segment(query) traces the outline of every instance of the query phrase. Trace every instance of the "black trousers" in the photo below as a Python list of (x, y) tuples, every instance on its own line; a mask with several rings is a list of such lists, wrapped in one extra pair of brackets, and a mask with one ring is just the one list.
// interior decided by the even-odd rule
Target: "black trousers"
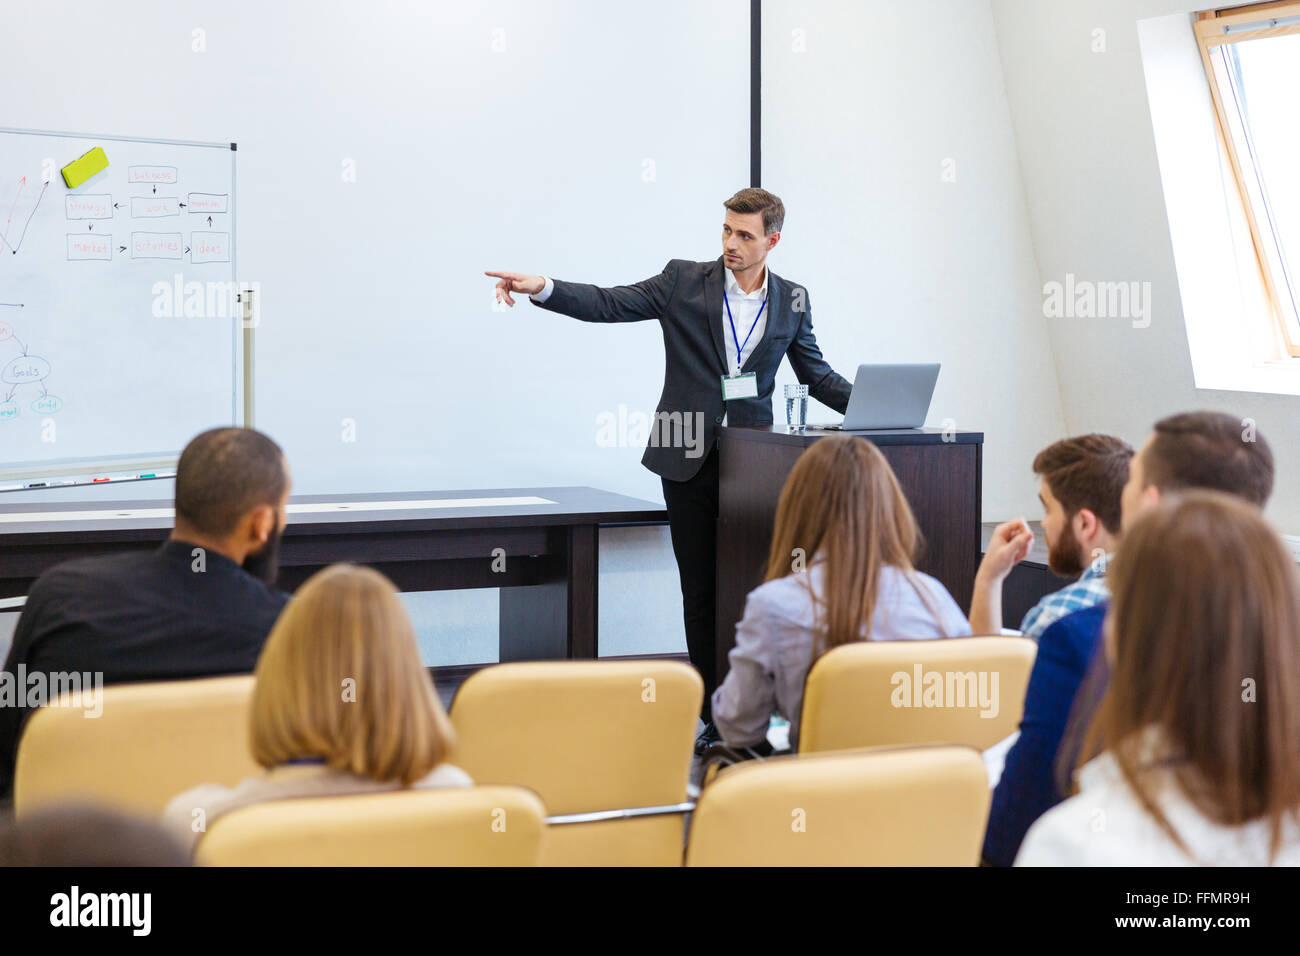
[(661, 478), (670, 527), (672, 544), (680, 575), (687, 646), (692, 665), (699, 671), (704, 683), (704, 698), (701, 716), (707, 721), (711, 719), (711, 698), (716, 686), (716, 640), (715, 629), (716, 595), (716, 526), (719, 510), (719, 454), (716, 445), (710, 451), (700, 471), (691, 479), (681, 482)]

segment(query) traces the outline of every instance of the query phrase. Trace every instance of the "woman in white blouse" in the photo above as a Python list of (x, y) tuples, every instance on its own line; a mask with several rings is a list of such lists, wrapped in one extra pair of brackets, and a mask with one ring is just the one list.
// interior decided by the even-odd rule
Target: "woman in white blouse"
[(1128, 527), (1109, 575), (1113, 598), (1103, 634), (1112, 673), (1110, 683), (1084, 747), (1084, 754), (1099, 754), (1076, 773), (1077, 794), (1049, 811), (1030, 828), (1015, 865), (1300, 865), (1300, 589), (1294, 559), (1254, 505), (1218, 492), (1200, 491), (1169, 499)]
[(727, 677), (712, 697), (714, 723), (728, 745), (745, 748), (764, 741), (773, 712), (789, 720), (791, 747), (797, 744), (805, 678), (813, 662), (831, 648), (854, 641), (928, 639), (971, 634), (966, 617), (940, 582), (913, 567), (922, 540), (913, 515), (888, 462), (874, 445), (859, 437), (838, 436), (819, 439), (797, 460), (780, 495), (764, 584), (748, 594), (742, 621), (738, 624)]

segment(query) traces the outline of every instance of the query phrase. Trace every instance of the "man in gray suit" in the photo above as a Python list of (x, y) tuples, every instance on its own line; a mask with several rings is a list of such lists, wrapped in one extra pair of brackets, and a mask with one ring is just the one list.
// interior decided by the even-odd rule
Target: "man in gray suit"
[(814, 337), (807, 289), (768, 271), (765, 258), (780, 240), (785, 208), (778, 197), (763, 189), (747, 187), (726, 201), (721, 257), (708, 263), (671, 259), (659, 275), (631, 285), (606, 288), (513, 272), (486, 272), (497, 279), (496, 298), (513, 307), (512, 293), (528, 294), (539, 307), (588, 322), (660, 321), (666, 354), (665, 382), (642, 464), (661, 477), (683, 595), (685, 628), (690, 659), (705, 681), (704, 730), (697, 742), (697, 752), (718, 738), (711, 719), (711, 697), (716, 685), (715, 585), (718, 500), (717, 428), (723, 425), (771, 425), (774, 378), (783, 356), (787, 356), (800, 382), (807, 384), (813, 397), (843, 414), (852, 386), (825, 362)]

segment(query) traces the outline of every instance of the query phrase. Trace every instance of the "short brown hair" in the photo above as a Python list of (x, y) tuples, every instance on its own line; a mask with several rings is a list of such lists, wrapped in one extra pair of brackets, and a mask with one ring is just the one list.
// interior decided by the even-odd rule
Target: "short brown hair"
[(761, 213), (764, 231), (767, 236), (782, 229), (785, 213), (783, 204), (779, 197), (764, 189), (752, 187), (740, 190), (724, 203), (724, 207), (734, 212), (745, 214)]
[(204, 534), (223, 536), (233, 532), (241, 518), (254, 508), (263, 505), (278, 507), (288, 481), (282, 451), (269, 437), (251, 428), (225, 427), (204, 431), (189, 442), (179, 458), (175, 482), (175, 516)]
[(1114, 534), (1119, 532), (1121, 521), (1121, 500), (1123, 489), (1128, 480), (1129, 464), (1135, 451), (1128, 443), (1114, 436), (1094, 433), (1061, 440), (1040, 451), (1033, 462), (1033, 472), (1046, 481), (1053, 497), (1060, 501), (1068, 518), (1085, 508), (1095, 514), (1107, 531)]
[[(1185, 843), (1166, 813), (1161, 785), (1170, 780), (1206, 818), (1222, 826), (1237, 826), (1256, 820), (1268, 822), (1272, 856), (1281, 848), (1284, 825), (1300, 808), (1300, 765), (1293, 750), (1300, 731), (1300, 581), (1293, 557), (1258, 509), (1235, 494), (1195, 490), (1174, 494), (1142, 514), (1128, 530), (1108, 576), (1113, 597), (1106, 624), (1115, 645), (1113, 674), (1085, 746), (1083, 760), (1102, 750), (1110, 751), (1140, 803), (1171, 839), (1193, 855), (1199, 847)], [(1258, 683), (1257, 698), (1242, 694), (1246, 677)], [(1156, 762), (1167, 756), (1175, 759), (1160, 773)]]
[(1163, 492), (1191, 489), (1209, 489), (1235, 494), (1263, 508), (1271, 494), (1274, 480), (1274, 461), (1270, 446), (1263, 435), (1232, 414), (1209, 411), (1196, 411), (1169, 416), (1156, 423), (1153, 437), (1142, 454), (1143, 480), (1148, 487), (1153, 485)]
[(418, 651), (413, 627), (395, 588), (379, 571), (355, 565), (335, 564), (316, 573), (299, 588), (271, 630), (256, 667), (251, 707), (251, 754), (261, 766), (270, 768), (294, 759), (321, 757), (330, 768), (378, 780), (410, 785), (428, 774), (447, 757), (454, 744), (454, 733)]

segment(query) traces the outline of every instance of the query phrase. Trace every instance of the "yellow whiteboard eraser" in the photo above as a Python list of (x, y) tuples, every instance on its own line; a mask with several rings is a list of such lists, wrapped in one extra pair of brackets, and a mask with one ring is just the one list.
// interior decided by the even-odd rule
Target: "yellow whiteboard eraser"
[(100, 147), (95, 147), (78, 159), (64, 167), (61, 171), (64, 180), (69, 189), (77, 187), (102, 170), (108, 167), (109, 163), (104, 150)]

